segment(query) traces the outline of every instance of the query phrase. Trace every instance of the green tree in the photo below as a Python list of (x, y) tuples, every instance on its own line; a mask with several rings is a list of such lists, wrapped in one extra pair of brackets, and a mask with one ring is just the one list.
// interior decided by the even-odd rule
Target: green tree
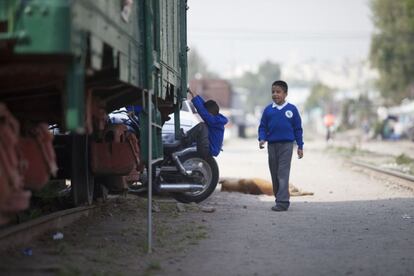
[(188, 79), (190, 80), (195, 78), (198, 76), (205, 78), (216, 78), (218, 77), (216, 73), (210, 71), (208, 68), (207, 64), (203, 58), (195, 48), (190, 50), (188, 58)]
[(333, 94), (334, 90), (330, 87), (322, 83), (318, 83), (314, 85), (313, 85), (311, 89), (311, 92), (306, 101), (304, 106), (306, 111), (309, 112), (316, 108), (321, 108), (324, 112), (324, 113), (328, 112), (332, 112), (333, 100)]
[(342, 130), (350, 129), (351, 128), (368, 126), (374, 122), (376, 117), (376, 113), (374, 109), (373, 110), (373, 105), (371, 101), (368, 97), (364, 95), (360, 95), (357, 99), (348, 99), (344, 100), (341, 104), (341, 118), (342, 120), (340, 126)]
[(248, 104), (247, 108), (251, 111), (257, 106), (263, 106), (263, 107), (271, 101), (271, 84), (276, 80), (280, 79), (281, 74), (281, 70), (279, 64), (269, 61), (265, 61), (259, 65), (257, 73), (249, 71), (244, 73), (241, 77), (233, 80), (232, 82), (234, 86), (238, 86), (243, 87), (249, 90), (250, 92), (248, 96)]
[(376, 32), (372, 38), (370, 57), (371, 64), (379, 71), (380, 77), (378, 83), (378, 87), (385, 99), (392, 104), (398, 103), (405, 98), (414, 98), (414, 0), (371, 0), (371, 7), (373, 14), (373, 22), (376, 28)]

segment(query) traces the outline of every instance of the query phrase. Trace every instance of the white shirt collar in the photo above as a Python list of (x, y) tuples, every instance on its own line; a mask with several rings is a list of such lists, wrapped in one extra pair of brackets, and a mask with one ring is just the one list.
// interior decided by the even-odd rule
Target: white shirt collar
[(288, 103), (286, 100), (285, 103), (281, 105), (279, 105), (274, 102), (272, 104), (272, 108), (276, 108), (275, 107), (279, 110), (283, 109)]

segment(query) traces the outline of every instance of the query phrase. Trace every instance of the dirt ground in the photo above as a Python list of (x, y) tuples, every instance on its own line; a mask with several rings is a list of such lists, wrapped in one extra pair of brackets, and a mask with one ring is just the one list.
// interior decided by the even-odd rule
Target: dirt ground
[[(160, 210), (154, 213), (154, 253), (150, 255), (145, 254), (146, 224), (146, 200), (131, 196), (126, 199), (115, 198), (101, 207), (98, 216), (81, 220), (77, 223), (61, 230), (64, 235), (63, 240), (55, 241), (50, 233), (33, 243), (9, 250), (0, 255), (0, 275), (7, 275), (414, 275), (414, 190), (409, 188), (413, 184), (375, 173), (353, 166), (344, 158), (325, 148), (325, 144), (317, 141), (309, 141), (305, 146), (305, 157), (299, 161), (295, 156), (292, 163), (291, 183), (304, 190), (314, 192), (315, 196), (293, 197), (289, 212), (271, 212), (274, 197), (221, 192), (218, 188), (214, 194), (200, 205), (214, 207), (215, 212), (205, 213), (197, 205), (185, 205), (185, 211), (179, 211), (174, 200), (162, 198), (156, 200)], [(226, 144), (218, 160), (222, 177), (257, 177), (270, 180), (267, 164), (266, 150), (259, 150), (255, 140), (234, 140)], [(21, 252), (26, 248), (32, 248), (33, 256), (26, 256)]]
[(380, 154), (393, 155), (395, 156), (403, 154), (408, 156), (414, 158), (414, 142), (409, 140), (375, 140), (369, 139), (362, 134), (361, 131), (354, 131), (356, 130), (334, 135), (334, 138), (331, 142), (332, 145), (337, 146), (341, 146), (351, 148), (356, 148), (360, 150), (372, 151)]
[[(338, 157), (321, 142), (316, 141), (305, 144), (305, 158), (300, 160), (294, 157), (291, 175), (291, 182), (301, 189), (314, 192), (314, 196), (292, 198), (291, 209), (285, 213), (277, 213), (270, 211), (274, 197), (218, 193), (208, 202), (217, 207), (217, 212), (212, 223), (211, 238), (200, 243), (190, 256), (186, 267), (170, 267), (169, 274), (174, 274), (174, 269), (181, 270), (179, 275), (193, 275), (196, 271), (202, 275), (412, 275), (414, 271), (414, 191), (399, 184), (414, 185), (389, 177), (385, 177), (350, 165), (348, 160)], [(219, 159), (221, 166), (222, 176), (255, 177), (270, 178), (267, 168), (266, 152), (257, 150), (257, 142), (239, 140), (225, 147), (223, 154)], [(225, 164), (237, 164), (239, 168), (231, 167)]]

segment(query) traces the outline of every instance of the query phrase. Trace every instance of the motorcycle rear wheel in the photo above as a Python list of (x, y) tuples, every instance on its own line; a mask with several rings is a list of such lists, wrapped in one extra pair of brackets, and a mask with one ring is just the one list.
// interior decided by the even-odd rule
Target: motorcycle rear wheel
[(216, 161), (213, 157), (203, 158), (197, 153), (190, 153), (180, 158), (182, 163), (186, 170), (196, 171), (202, 178), (203, 190), (194, 192), (174, 193), (172, 194), (175, 199), (180, 202), (185, 203), (189, 203), (193, 202), (198, 203), (208, 198), (214, 191), (218, 183), (219, 177), (219, 171), (218, 166)]

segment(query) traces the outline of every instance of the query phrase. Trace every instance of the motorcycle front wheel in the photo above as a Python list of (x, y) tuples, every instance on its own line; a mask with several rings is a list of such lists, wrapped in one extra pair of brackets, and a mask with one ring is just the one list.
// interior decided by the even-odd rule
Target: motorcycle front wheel
[(201, 183), (196, 184), (203, 184), (203, 189), (198, 191), (191, 192), (177, 193), (173, 193), (173, 197), (178, 201), (184, 203), (189, 203), (193, 202), (198, 203), (204, 200), (210, 196), (214, 191), (218, 183), (219, 177), (219, 171), (218, 166), (216, 161), (213, 157), (203, 158), (197, 153), (190, 153), (180, 158), (182, 163), (184, 167), (187, 171), (193, 171), (194, 174), (196, 174)]

